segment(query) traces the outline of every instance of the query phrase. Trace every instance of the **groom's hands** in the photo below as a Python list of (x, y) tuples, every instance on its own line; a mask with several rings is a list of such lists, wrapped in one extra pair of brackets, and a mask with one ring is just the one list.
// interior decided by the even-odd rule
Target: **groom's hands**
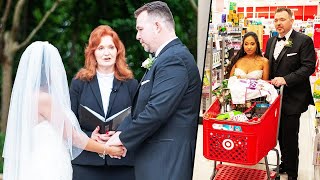
[(106, 143), (107, 148), (106, 146), (107, 150), (108, 148), (107, 153), (110, 157), (115, 158), (121, 159), (121, 156), (125, 157), (122, 155), (126, 153), (126, 149), (122, 146), (108, 146)]
[(119, 138), (119, 136), (121, 133), (121, 131), (116, 131), (118, 132), (114, 133), (108, 141), (107, 144), (111, 145), (115, 145), (120, 146), (118, 145), (123, 145)]
[(118, 131), (118, 132), (113, 131), (109, 131), (105, 133), (107, 134), (100, 134), (99, 131), (100, 129), (98, 125), (94, 131), (93, 131), (90, 138), (102, 144), (105, 144), (107, 151), (106, 153), (112, 158), (116, 158), (121, 159), (121, 157), (125, 157), (126, 155), (127, 150), (123, 145), (119, 138), (120, 133), (122, 132)]
[(282, 85), (286, 85), (286, 82), (284, 78), (282, 77), (275, 77), (275, 78), (271, 80), (271, 84), (272, 84), (277, 87), (280, 87)]
[[(122, 146), (122, 147), (124, 151), (121, 155), (123, 157), (125, 157), (127, 152), (127, 150), (123, 145), (119, 137), (119, 135), (122, 133), (119, 131), (115, 133), (114, 132), (114, 136), (113, 134), (110, 139), (107, 141), (106, 145), (111, 146)], [(120, 158), (122, 157), (110, 155), (111, 158)]]

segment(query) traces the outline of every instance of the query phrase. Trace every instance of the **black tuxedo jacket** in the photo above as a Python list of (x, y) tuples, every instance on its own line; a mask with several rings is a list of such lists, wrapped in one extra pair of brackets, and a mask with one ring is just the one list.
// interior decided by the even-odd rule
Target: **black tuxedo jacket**
[[(132, 101), (137, 88), (138, 82), (134, 79), (126, 81), (120, 81), (114, 78), (113, 85), (113, 90), (110, 95), (109, 104), (107, 114), (104, 114), (103, 106), (98, 81), (95, 75), (91, 81), (84, 81), (77, 79), (73, 79), (71, 83), (70, 92), (71, 103), (72, 109), (79, 120), (79, 110), (80, 104), (88, 107), (103, 116), (107, 118), (120, 111), (127, 107), (132, 106)], [(133, 153), (129, 153), (126, 158), (118, 159), (113, 159), (106, 155), (106, 160), (99, 157), (97, 153), (87, 151), (83, 151), (79, 156), (72, 161), (72, 164), (87, 165), (93, 165), (95, 166), (108, 164), (109, 165), (133, 165), (134, 163)], [(90, 138), (93, 130), (82, 126), (80, 122), (80, 124), (82, 129)], [(122, 130), (128, 126), (127, 121), (119, 126), (118, 130)]]
[(136, 95), (136, 101), (130, 126), (120, 134), (120, 139), (125, 146), (130, 151), (135, 151), (135, 167), (136, 179), (143, 180), (183, 179), (187, 180), (192, 178), (195, 150), (201, 88), (201, 82), (199, 72), (194, 59), (192, 55), (179, 39), (175, 39), (165, 46), (159, 54), (153, 65), (143, 78), (139, 90)]
[(265, 55), (269, 60), (270, 68), (270, 79), (273, 79), (275, 77), (284, 77), (287, 84), (284, 87), (284, 94), (282, 102), (282, 111), (286, 114), (299, 114), (307, 110), (309, 104), (313, 104), (313, 101), (310, 84), (309, 77), (315, 70), (316, 59), (314, 47), (313, 42), (311, 38), (303, 34), (297, 32), (293, 30), (290, 36), (289, 41), (293, 42), (292, 47), (284, 47), (276, 60), (275, 60), (273, 55), (275, 46), (277, 40), (275, 36), (270, 38), (267, 43), (267, 47)]

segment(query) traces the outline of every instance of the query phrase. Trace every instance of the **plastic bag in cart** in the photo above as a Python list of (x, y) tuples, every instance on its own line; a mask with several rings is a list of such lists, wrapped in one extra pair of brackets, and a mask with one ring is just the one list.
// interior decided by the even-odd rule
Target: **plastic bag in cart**
[(268, 82), (263, 80), (247, 79), (239, 79), (235, 76), (233, 76), (229, 78), (228, 83), (228, 87), (230, 90), (233, 105), (234, 104), (243, 104), (248, 100), (254, 99), (260, 97), (266, 96), (266, 99), (271, 105), (277, 97), (278, 95), (277, 91), (274, 87), (274, 86), (269, 83)]

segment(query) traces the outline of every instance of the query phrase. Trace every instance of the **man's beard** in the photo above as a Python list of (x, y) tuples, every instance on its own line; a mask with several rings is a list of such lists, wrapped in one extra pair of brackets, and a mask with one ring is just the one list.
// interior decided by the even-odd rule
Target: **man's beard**
[(141, 44), (145, 51), (149, 53), (151, 53), (150, 46), (148, 44), (144, 43)]
[(145, 46), (144, 45), (144, 50), (149, 53), (150, 53), (150, 48)]

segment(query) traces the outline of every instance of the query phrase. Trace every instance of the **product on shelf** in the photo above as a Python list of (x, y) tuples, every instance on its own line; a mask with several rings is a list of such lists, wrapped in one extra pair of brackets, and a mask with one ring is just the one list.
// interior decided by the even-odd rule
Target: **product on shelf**
[(314, 150), (313, 161), (313, 165), (315, 165), (319, 166), (320, 164), (320, 133), (319, 133), (315, 136), (314, 145)]
[(315, 106), (318, 112), (320, 112), (320, 78), (318, 79), (314, 82), (314, 86), (313, 97), (315, 101)]

